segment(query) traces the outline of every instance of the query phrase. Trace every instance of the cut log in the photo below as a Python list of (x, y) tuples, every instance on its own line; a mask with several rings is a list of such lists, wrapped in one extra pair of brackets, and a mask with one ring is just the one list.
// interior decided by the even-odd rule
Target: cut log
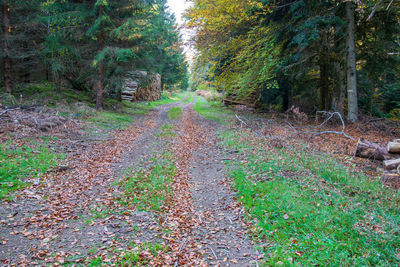
[(381, 176), (381, 182), (385, 184), (398, 184), (400, 181), (400, 175), (396, 173), (386, 172)]
[(377, 160), (386, 160), (394, 158), (397, 158), (396, 155), (390, 154), (385, 147), (379, 146), (381, 145), (366, 140), (360, 139), (357, 144), (355, 154), (355, 156), (365, 158)]
[(396, 159), (388, 160), (383, 161), (383, 165), (385, 170), (392, 170), (397, 169), (400, 164), (400, 158)]
[(387, 146), (387, 149), (389, 153), (400, 153), (400, 143), (398, 142), (389, 142)]

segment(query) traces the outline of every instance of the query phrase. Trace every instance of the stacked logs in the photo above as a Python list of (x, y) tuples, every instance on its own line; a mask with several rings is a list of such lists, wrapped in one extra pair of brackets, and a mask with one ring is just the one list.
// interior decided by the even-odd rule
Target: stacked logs
[(399, 185), (400, 181), (400, 139), (396, 139), (391, 142), (388, 142), (387, 146), (383, 147), (378, 144), (374, 143), (364, 140), (360, 139), (358, 142), (355, 153), (355, 156), (366, 158), (383, 161), (383, 173), (381, 177), (381, 181), (386, 184)]
[(157, 100), (161, 98), (161, 89), (162, 91), (161, 76), (156, 73), (149, 73), (145, 71), (130, 71), (127, 75), (123, 83), (121, 93), (121, 99), (129, 101), (153, 101)]

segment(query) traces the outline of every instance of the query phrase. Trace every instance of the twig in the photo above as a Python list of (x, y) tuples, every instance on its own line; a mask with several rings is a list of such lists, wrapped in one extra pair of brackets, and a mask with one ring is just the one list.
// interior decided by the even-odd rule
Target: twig
[(330, 133), (341, 134), (348, 138), (352, 140), (356, 140), (355, 139), (343, 132), (335, 131), (324, 131), (322, 132), (311, 134), (314, 136)]
[(388, 10), (393, 2), (393, 0), (391, 0), (391, 1), (387, 7), (386, 10)]
[(216, 260), (218, 260), (218, 258), (216, 254), (210, 245), (209, 247), (213, 254)]
[(366, 20), (367, 21), (369, 21), (374, 15), (379, 5), (382, 1), (383, 0), (379, 0), (376, 4), (373, 10)]
[(367, 121), (367, 123), (369, 123), (377, 121), (385, 120), (385, 118), (374, 118)]
[(181, 244), (178, 250), (178, 253), (180, 253), (184, 246), (187, 240), (186, 237)]
[(241, 128), (243, 124), (246, 126), (248, 126), (248, 124), (241, 119), (240, 118), (236, 113), (235, 116), (240, 122), (241, 124)]
[(297, 131), (287, 119), (286, 121), (285, 121), (288, 126), (293, 130), (296, 132), (297, 132)]
[[(179, 254), (183, 248), (187, 240), (186, 238), (185, 238), (180, 245), (179, 249), (178, 250), (177, 254)], [(177, 267), (178, 265), (178, 260), (176, 260), (174, 264), (174, 267)]]
[(8, 112), (9, 111), (11, 111), (21, 109), (19, 107), (17, 108), (13, 108), (7, 109), (1, 112), (0, 115), (0, 116)]

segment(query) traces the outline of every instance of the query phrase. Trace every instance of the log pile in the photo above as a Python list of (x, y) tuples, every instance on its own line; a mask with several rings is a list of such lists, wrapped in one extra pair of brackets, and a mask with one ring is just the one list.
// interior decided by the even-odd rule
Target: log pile
[(381, 181), (386, 184), (399, 186), (400, 182), (400, 139), (396, 139), (388, 143), (386, 147), (381, 146), (375, 143), (360, 139), (357, 144), (355, 156), (359, 157), (366, 158), (383, 161), (383, 167), (384, 171), (381, 177)]
[(259, 96), (258, 96), (256, 92), (254, 92), (252, 93), (246, 97), (240, 97), (234, 94), (227, 94), (224, 98), (223, 102), (225, 106), (245, 105), (245, 106), (253, 108), (255, 107)]
[(153, 101), (157, 100), (161, 98), (161, 76), (158, 74), (154, 74), (148, 73), (144, 71), (132, 71), (134, 72), (129, 72), (128, 76), (125, 78), (124, 83), (122, 88), (121, 97), (123, 100), (132, 101)]

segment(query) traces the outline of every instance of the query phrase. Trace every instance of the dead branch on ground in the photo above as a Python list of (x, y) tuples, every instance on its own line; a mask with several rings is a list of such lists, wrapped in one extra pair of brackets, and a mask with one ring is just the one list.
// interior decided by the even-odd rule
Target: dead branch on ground
[(340, 134), (341, 134), (347, 138), (352, 139), (350, 140), (355, 140), (354, 138), (345, 133), (345, 124), (343, 119), (340, 113), (338, 112), (319, 111), (317, 111), (316, 114), (316, 121), (318, 118), (318, 114), (327, 114), (329, 117), (321, 124), (318, 126), (320, 127), (324, 125), (336, 115), (338, 116), (341, 122), (342, 126), (342, 131), (328, 131), (316, 132), (312, 133), (312, 136), (315, 136), (329, 133)]

